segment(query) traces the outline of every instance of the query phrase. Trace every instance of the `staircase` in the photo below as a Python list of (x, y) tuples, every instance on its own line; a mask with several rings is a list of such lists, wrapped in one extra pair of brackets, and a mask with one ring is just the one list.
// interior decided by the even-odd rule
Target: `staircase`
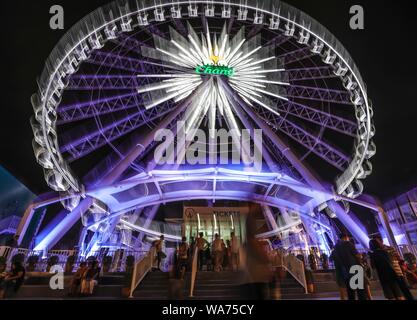
[(162, 300), (171, 299), (216, 300), (233, 300), (240, 299), (241, 297), (238, 285), (242, 275), (241, 273), (227, 272), (197, 272), (197, 274), (193, 298), (189, 298), (190, 283), (190, 273), (186, 274), (185, 280), (176, 280), (170, 279), (167, 273), (157, 271), (155, 272), (149, 272), (145, 278), (140, 284), (134, 294), (134, 298), (142, 300)]
[[(71, 285), (72, 275), (64, 276), (64, 290), (52, 290), (49, 285), (51, 274), (44, 274), (46, 275), (32, 276), (27, 278), (17, 294), (9, 296), (9, 299), (56, 299), (54, 300), (68, 299), (69, 289)], [(122, 294), (122, 289), (127, 286), (127, 282), (126, 275), (122, 273), (109, 274), (102, 275), (99, 279), (99, 284), (94, 291), (93, 299), (121, 298)]]
[(154, 271), (148, 273), (142, 282), (140, 283), (133, 296), (139, 300), (161, 300), (174, 299), (176, 300), (180, 299), (187, 298), (189, 294), (189, 274), (187, 273), (184, 280), (169, 279), (169, 275), (170, 274), (158, 271)]
[(296, 300), (305, 299), (307, 295), (305, 293), (305, 289), (301, 286), (299, 282), (294, 279), (289, 273), (286, 273), (286, 276), (278, 281), (278, 291), (276, 295), (276, 298), (282, 300)]
[(198, 272), (197, 274), (195, 287), (194, 291), (194, 295), (193, 299), (199, 300), (203, 300), (207, 299), (212, 300), (237, 300), (242, 298), (241, 291), (239, 285), (242, 281), (243, 277), (243, 273), (239, 272), (224, 271), (222, 272)]

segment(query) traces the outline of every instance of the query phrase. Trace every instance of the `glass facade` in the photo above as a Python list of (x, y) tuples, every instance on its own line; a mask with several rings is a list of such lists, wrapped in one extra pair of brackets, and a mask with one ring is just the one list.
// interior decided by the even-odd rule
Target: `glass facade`
[[(385, 203), (384, 207), (398, 244), (401, 247), (407, 252), (416, 250), (417, 242), (417, 187)], [(378, 221), (379, 225), (383, 225)]]

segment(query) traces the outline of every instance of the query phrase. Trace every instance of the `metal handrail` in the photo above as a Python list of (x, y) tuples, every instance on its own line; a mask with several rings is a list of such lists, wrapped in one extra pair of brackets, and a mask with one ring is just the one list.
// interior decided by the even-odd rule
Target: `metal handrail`
[(191, 278), (190, 289), (190, 293), (189, 297), (193, 297), (195, 284), (196, 274), (197, 276), (198, 262), (198, 254), (199, 250), (197, 246), (196, 247), (194, 251), (192, 261)]
[(306, 295), (308, 292), (307, 282), (306, 280), (305, 267), (303, 262), (293, 255), (286, 252), (278, 249), (274, 251), (276, 255), (275, 258), (275, 267), (282, 267), (293, 276), (296, 281), (304, 288)]
[(136, 289), (148, 273), (153, 267), (155, 256), (156, 251), (155, 247), (152, 247), (149, 252), (149, 253), (136, 263), (135, 264), (133, 272), (130, 290), (129, 298), (133, 298), (133, 294)]

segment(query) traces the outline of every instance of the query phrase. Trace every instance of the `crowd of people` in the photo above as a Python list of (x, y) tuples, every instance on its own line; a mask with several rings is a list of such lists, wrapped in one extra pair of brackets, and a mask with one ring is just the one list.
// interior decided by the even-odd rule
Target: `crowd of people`
[[(198, 270), (202, 271), (203, 270), (219, 272), (225, 270), (230, 270), (237, 271), (239, 266), (239, 257), (240, 243), (234, 232), (232, 232), (229, 239), (225, 241), (217, 234), (215, 234), (214, 239), (211, 243), (205, 238), (203, 233), (199, 233), (197, 238), (191, 238), (189, 243), (186, 237), (183, 237), (181, 242), (178, 246), (174, 258), (173, 264), (182, 279), (186, 271), (191, 269), (192, 258), (195, 252), (198, 256)], [(156, 251), (156, 261), (157, 269), (161, 270), (162, 261), (167, 257), (163, 250), (164, 237), (162, 235), (159, 240), (155, 241), (153, 245)]]
[[(351, 300), (372, 300), (372, 294), (371, 285), (372, 271), (376, 271), (385, 298), (389, 300), (415, 300), (410, 290), (417, 284), (417, 272), (415, 263), (410, 265), (403, 260), (395, 249), (384, 244), (381, 237), (375, 237), (370, 240), (369, 246), (370, 250), (368, 254), (362, 254), (358, 253), (353, 242), (350, 239), (348, 235), (342, 235), (341, 239), (335, 246), (330, 258), (334, 261), (336, 272), (336, 280), (340, 290), (340, 296), (342, 300), (348, 299)], [(355, 273), (351, 272), (352, 267), (361, 266), (363, 271), (363, 286), (358, 288), (352, 284), (354, 281)]]
[[(101, 269), (99, 266), (98, 261), (92, 261), (90, 262), (81, 262), (78, 269), (73, 276), (69, 292), (69, 296), (92, 296), (94, 289), (97, 284)], [(14, 261), (9, 272), (3, 271), (0, 275), (0, 299), (4, 299), (17, 294), (19, 290), (24, 283), (26, 274), (25, 266), (19, 261)]]
[[(371, 285), (372, 279), (378, 279), (386, 299), (391, 300), (415, 300), (409, 288), (417, 288), (417, 267), (415, 258), (404, 260), (395, 249), (384, 244), (381, 236), (374, 237), (370, 240), (368, 253), (359, 253), (348, 235), (343, 235), (334, 247), (329, 259), (333, 261), (336, 273), (336, 279), (342, 300), (373, 300)], [(242, 247), (234, 232), (230, 233), (230, 238), (225, 241), (216, 233), (211, 243), (200, 233), (197, 238), (191, 238), (189, 242), (183, 237), (174, 254), (172, 264), (172, 279), (183, 280), (186, 272), (192, 270), (193, 256), (197, 255), (197, 270), (220, 272), (225, 270), (238, 271), (241, 251), (245, 252), (246, 261), (245, 266), (250, 278), (247, 292), (258, 298), (265, 297), (268, 285), (274, 277), (269, 270), (270, 263), (268, 255), (255, 236), (255, 232), (249, 226), (246, 231), (247, 237), (246, 244)], [(101, 269), (97, 260), (92, 260), (88, 262), (81, 262), (72, 279), (69, 292), (69, 296), (91, 296), (98, 283)], [(13, 261), (10, 271), (0, 270), (0, 300), (17, 292), (24, 282), (26, 271), (21, 261)], [(167, 256), (164, 251), (164, 235), (158, 240), (153, 243), (156, 253), (156, 268), (161, 269), (162, 263)], [(356, 271), (358, 266), (362, 267), (363, 285), (353, 285), (357, 279), (357, 273), (352, 272), (352, 268)]]

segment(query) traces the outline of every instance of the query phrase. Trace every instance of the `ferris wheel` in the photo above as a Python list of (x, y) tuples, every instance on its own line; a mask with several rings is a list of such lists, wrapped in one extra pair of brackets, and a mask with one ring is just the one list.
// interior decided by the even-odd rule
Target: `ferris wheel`
[[(278, 174), (294, 184), (298, 183), (320, 189), (324, 183), (331, 183), (334, 193), (349, 198), (357, 198), (363, 191), (362, 180), (372, 173), (371, 158), (375, 155), (373, 111), (362, 77), (348, 52), (331, 33), (308, 15), (279, 1), (196, 1), (116, 1), (91, 13), (72, 28), (51, 53), (39, 82), (39, 92), (31, 97), (35, 115), (31, 121), (35, 138), (33, 144), (38, 163), (44, 168), (46, 181), (53, 190), (60, 193), (63, 205), (70, 211), (81, 206), (80, 201), (91, 200), (84, 207), (112, 208), (109, 195), (99, 187), (116, 185), (125, 180), (131, 189), (119, 186), (123, 192), (112, 189), (113, 198), (129, 202), (134, 198), (150, 196), (153, 190), (149, 183), (131, 184), (133, 178), (144, 177), (157, 168), (153, 161), (155, 142), (150, 138), (157, 128), (175, 128), (181, 120), (187, 132), (193, 128), (201, 128), (207, 131), (223, 128), (236, 131), (255, 128), (263, 131), (263, 156), (269, 172)], [(189, 184), (194, 191), (204, 190), (209, 180), (198, 181), (201, 170), (195, 173), (196, 180)], [(188, 149), (177, 137), (173, 142), (177, 148)], [(277, 189), (270, 188), (270, 193), (278, 198)], [(223, 170), (228, 177), (237, 176)], [(260, 177), (257, 185), (265, 185)], [(119, 210), (133, 209), (132, 205)], [(182, 167), (174, 166), (176, 173)], [(225, 177), (225, 190), (229, 180)], [(194, 197), (206, 195), (201, 192)]]

